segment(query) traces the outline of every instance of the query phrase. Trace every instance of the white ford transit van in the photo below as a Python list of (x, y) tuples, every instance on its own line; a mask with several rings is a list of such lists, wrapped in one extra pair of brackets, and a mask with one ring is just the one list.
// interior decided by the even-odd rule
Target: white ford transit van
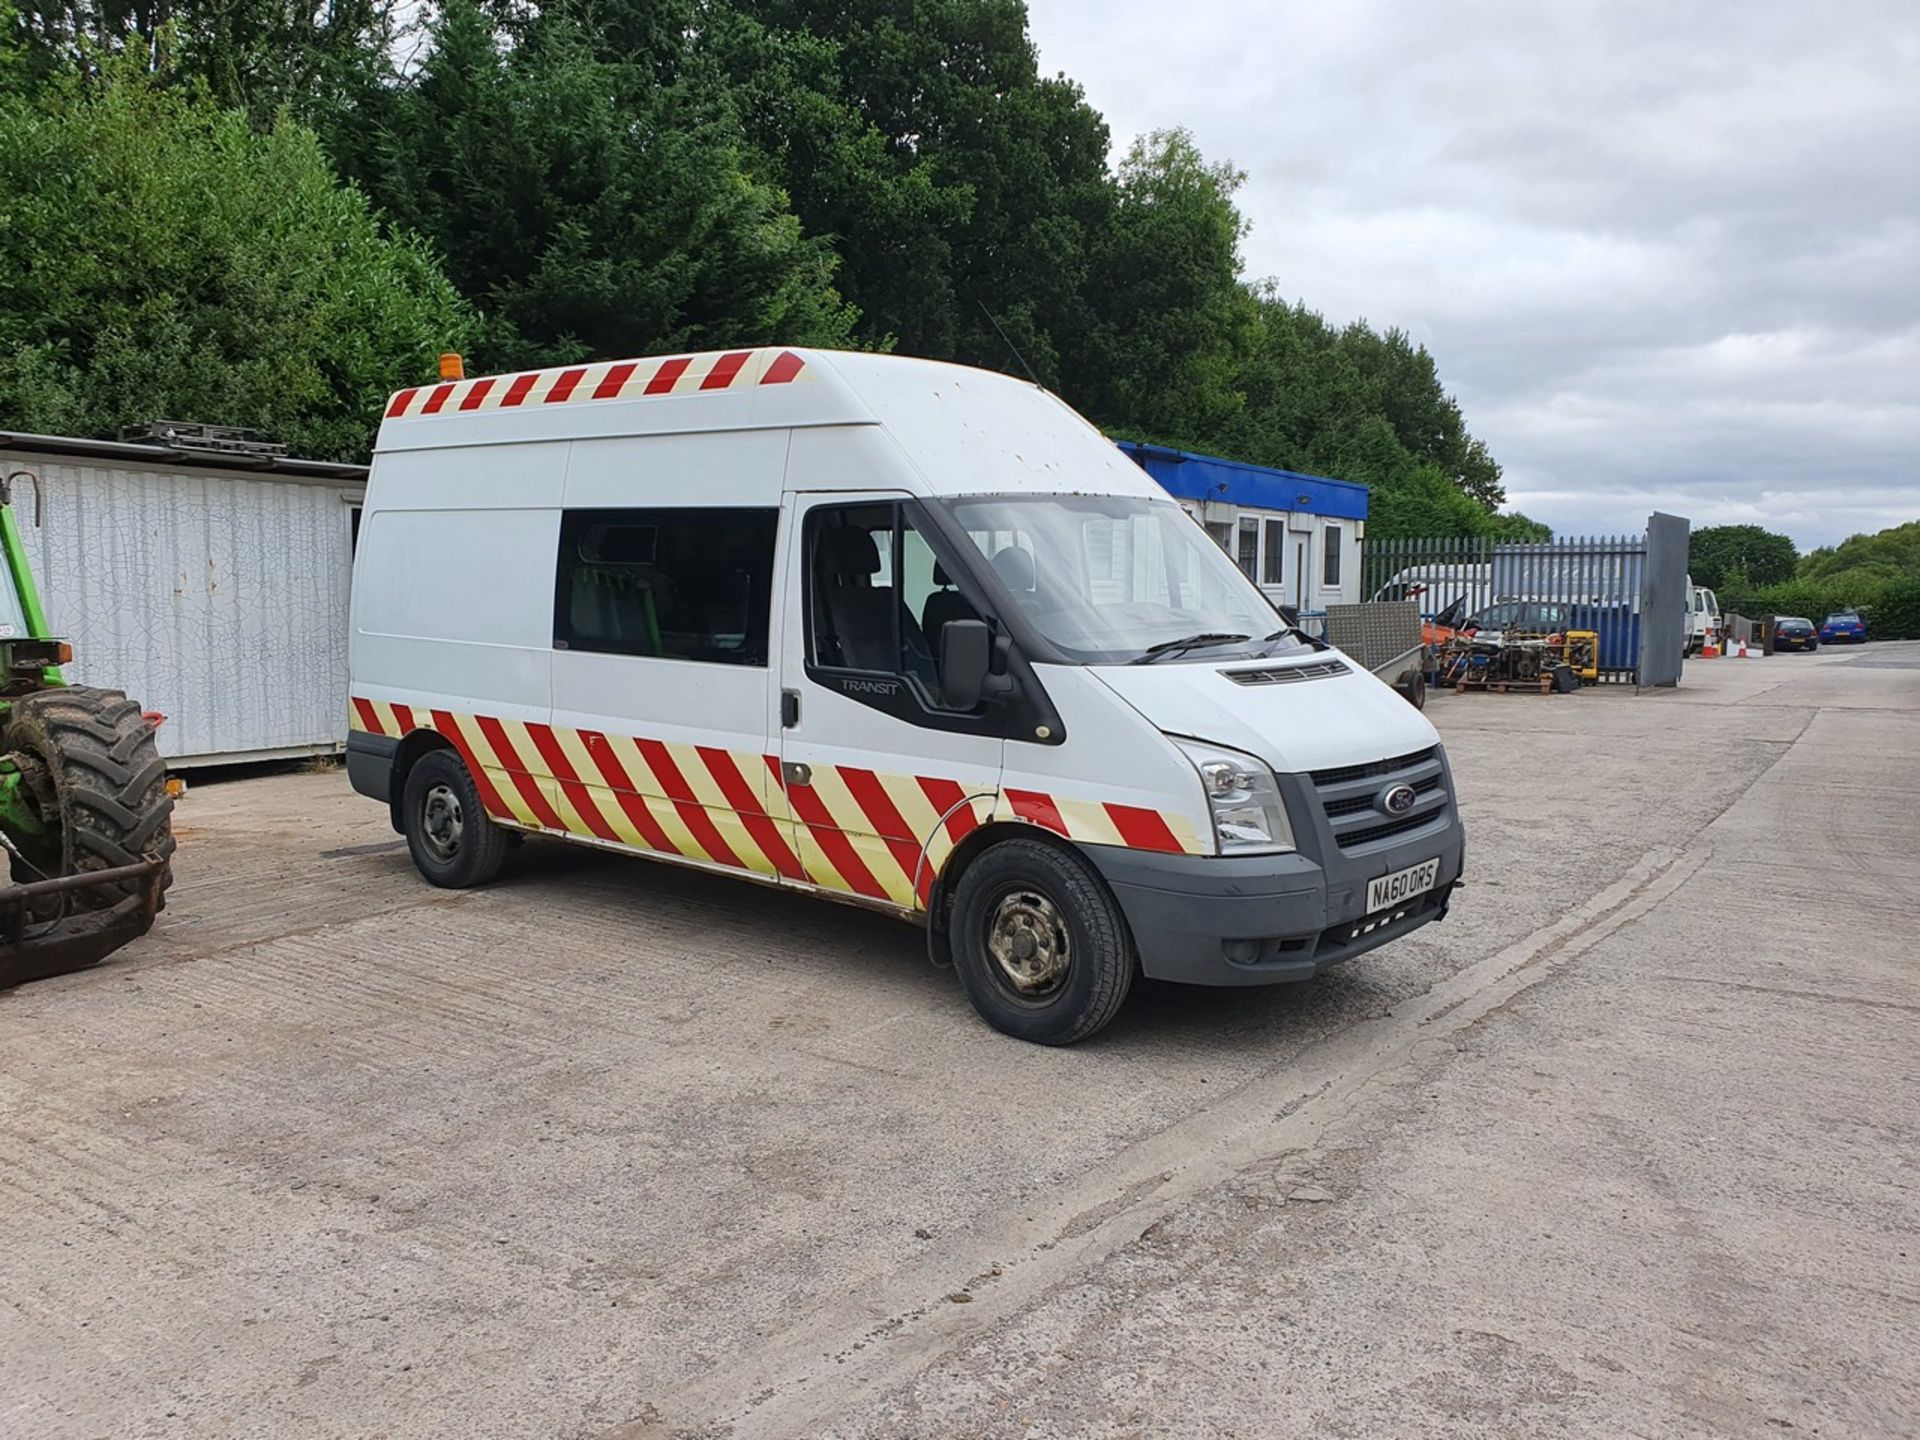
[(1111, 1020), (1136, 974), (1221, 986), (1299, 980), (1444, 915), (1464, 847), (1446, 757), (1429, 722), (1360, 666), (1288, 629), (1262, 594), (1152, 480), (1060, 401), (1026, 382), (957, 366), (876, 355), (770, 349), (587, 365), (401, 390), (381, 426), (360, 534), (353, 595), (348, 771), (356, 791), (386, 803), (422, 874), (437, 886), (475, 886), (496, 874), (513, 831), (557, 836), (851, 901), (921, 923), (981, 1014), (1004, 1032), (1048, 1044), (1077, 1041)]

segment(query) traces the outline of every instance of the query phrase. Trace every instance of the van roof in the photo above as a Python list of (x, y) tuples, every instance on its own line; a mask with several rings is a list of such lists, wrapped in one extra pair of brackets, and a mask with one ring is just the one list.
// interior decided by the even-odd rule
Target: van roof
[(1166, 497), (1160, 486), (1063, 401), (1021, 378), (946, 362), (858, 352), (770, 347), (592, 363), (409, 387), (390, 397), (374, 454), (500, 444), (836, 425), (884, 425), (899, 441), (933, 494), (1063, 490)]

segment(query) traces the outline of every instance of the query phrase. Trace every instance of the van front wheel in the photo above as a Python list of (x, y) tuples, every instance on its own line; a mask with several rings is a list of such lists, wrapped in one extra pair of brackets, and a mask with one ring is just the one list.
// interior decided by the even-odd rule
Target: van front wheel
[(472, 779), (462, 761), (452, 751), (436, 750), (420, 758), (407, 773), (402, 805), (405, 836), (415, 865), (427, 881), (443, 888), (466, 888), (486, 884), (500, 871), (508, 846), (508, 833), (488, 817)]
[(1017, 1038), (1048, 1045), (1068, 1045), (1096, 1033), (1115, 1017), (1129, 990), (1136, 967), (1134, 949), (1125, 920), (1104, 884), (1085, 862), (1053, 844), (1017, 838), (994, 845), (968, 868), (956, 892), (952, 921), (953, 963), (969, 1000), (990, 1025)]

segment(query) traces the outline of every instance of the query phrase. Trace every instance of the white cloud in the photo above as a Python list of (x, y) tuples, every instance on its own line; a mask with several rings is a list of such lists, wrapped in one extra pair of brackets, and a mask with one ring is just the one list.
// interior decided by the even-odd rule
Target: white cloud
[(1676, 5), (1638, 0), (1320, 3), (1195, 0), (1179, 8), (1132, 0), (1028, 0), (1043, 66), (1073, 75), (1112, 122), (1118, 147), (1145, 129), (1187, 125), (1209, 155), (1247, 170), (1248, 268), (1329, 315), (1403, 327), (1432, 349), (1474, 428), (1505, 466), (1513, 502), (1564, 530), (1636, 528), (1651, 507), (1689, 515), (1697, 524), (1750, 520), (1788, 530), (1804, 547), (1920, 516), (1920, 83), (1920, 7), (1910, 0)]

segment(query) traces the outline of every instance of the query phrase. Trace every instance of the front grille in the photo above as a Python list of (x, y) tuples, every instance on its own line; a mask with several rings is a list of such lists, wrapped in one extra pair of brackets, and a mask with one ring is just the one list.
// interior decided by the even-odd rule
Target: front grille
[[(1330, 818), (1367, 812), (1375, 809), (1375, 796), (1371, 793), (1325, 802), (1325, 811)], [(1417, 795), (1424, 795), (1440, 789), (1441, 779), (1437, 774), (1420, 779), (1412, 784)]]
[(1338, 659), (1294, 665), (1259, 669), (1225, 670), (1219, 672), (1236, 683), (1245, 686), (1298, 683), (1351, 673), (1350, 667)]
[[(1445, 818), (1449, 805), (1444, 769), (1436, 746), (1425, 750), (1370, 763), (1309, 772), (1335, 842), (1344, 851), (1382, 842), (1426, 828)], [(1378, 805), (1385, 790), (1403, 783), (1412, 789), (1416, 799), (1410, 812), (1388, 816)]]
[(1418, 829), (1430, 823), (1438, 817), (1439, 811), (1429, 811), (1425, 813), (1411, 815), (1356, 830), (1341, 832), (1338, 838), (1343, 849), (1376, 842)]
[(1422, 751), (1365, 764), (1310, 772), (1310, 776), (1317, 788), (1356, 780), (1386, 776), (1418, 765), (1433, 759), (1437, 753), (1434, 747)]

